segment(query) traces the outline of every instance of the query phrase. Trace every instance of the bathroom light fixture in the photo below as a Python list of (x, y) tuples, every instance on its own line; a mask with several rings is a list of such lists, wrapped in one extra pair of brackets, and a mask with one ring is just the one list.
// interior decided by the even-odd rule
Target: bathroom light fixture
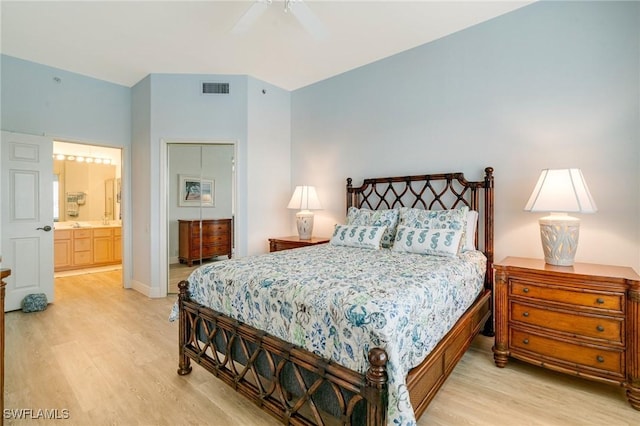
[(572, 266), (577, 248), (579, 233), (580, 219), (566, 215), (568, 212), (581, 213), (593, 213), (597, 211), (596, 205), (590, 193), (580, 169), (544, 169), (525, 207), (524, 211), (539, 212), (547, 212), (551, 214), (539, 219), (541, 239), (546, 263), (561, 266)]
[(108, 158), (95, 157), (83, 156), (67, 155), (61, 154), (53, 154), (53, 158), (56, 160), (65, 161), (63, 160), (71, 161), (91, 163), (108, 165), (113, 164), (112, 160)]

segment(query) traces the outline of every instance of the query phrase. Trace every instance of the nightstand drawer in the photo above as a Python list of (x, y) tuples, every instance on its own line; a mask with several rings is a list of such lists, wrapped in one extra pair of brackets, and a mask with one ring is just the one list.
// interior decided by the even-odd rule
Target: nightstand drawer
[(624, 370), (624, 354), (623, 350), (608, 349), (576, 344), (571, 342), (540, 336), (533, 333), (523, 331), (513, 327), (510, 331), (510, 345), (515, 353), (519, 350), (529, 351), (537, 355), (566, 364), (564, 368), (569, 368), (579, 370), (583, 367), (592, 369), (608, 371), (617, 375), (622, 375)]
[(510, 280), (510, 292), (512, 296), (524, 297), (534, 299), (574, 305), (623, 313), (623, 308), (624, 294), (592, 292), (593, 291), (574, 291), (566, 289), (516, 280)]
[(624, 332), (624, 323), (623, 318), (612, 318), (547, 309), (542, 308), (517, 302), (511, 302), (511, 321), (531, 325), (562, 332), (572, 335), (582, 336), (622, 344)]

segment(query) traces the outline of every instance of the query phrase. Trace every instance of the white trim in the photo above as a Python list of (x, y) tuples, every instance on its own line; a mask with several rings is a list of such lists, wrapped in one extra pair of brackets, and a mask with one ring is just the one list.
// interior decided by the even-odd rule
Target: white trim
[[(130, 281), (131, 285), (131, 289), (132, 289), (150, 298), (155, 298), (166, 297), (167, 294), (161, 295), (159, 290), (156, 286), (155, 288), (145, 284), (139, 281), (131, 279)], [(166, 288), (164, 292), (166, 293)]]
[(46, 132), (41, 135), (51, 138), (52, 146), (54, 141), (77, 144), (119, 149), (121, 153), (120, 165), (121, 177), (121, 209), (124, 213), (121, 223), (122, 227), (121, 231), (122, 243), (122, 280), (123, 288), (129, 289), (133, 287), (131, 274), (133, 261), (132, 256), (132, 235), (130, 230), (132, 221), (130, 190), (132, 181), (130, 154), (133, 147), (117, 143), (113, 144), (108, 141), (100, 140), (96, 140), (89, 138), (78, 139), (67, 137), (59, 137)]

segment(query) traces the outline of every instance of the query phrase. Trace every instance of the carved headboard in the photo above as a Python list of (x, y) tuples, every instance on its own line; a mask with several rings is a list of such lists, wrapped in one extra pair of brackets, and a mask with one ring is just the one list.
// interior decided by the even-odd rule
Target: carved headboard
[(479, 250), (483, 251), (487, 259), (487, 272), (485, 276), (485, 288), (492, 290), (493, 286), (494, 220), (494, 180), (492, 167), (486, 167), (483, 181), (467, 181), (462, 173), (458, 172), (396, 177), (376, 178), (365, 179), (360, 187), (353, 187), (351, 178), (347, 178), (347, 207), (367, 208), (373, 210), (388, 209), (407, 207), (435, 210), (454, 209), (466, 205), (472, 210), (478, 211), (479, 215), (475, 238), (476, 244)]

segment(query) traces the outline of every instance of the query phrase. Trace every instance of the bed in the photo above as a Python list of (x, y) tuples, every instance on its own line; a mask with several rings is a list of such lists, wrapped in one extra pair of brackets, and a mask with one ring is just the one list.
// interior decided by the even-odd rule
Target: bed
[[(489, 335), (493, 334), (491, 315), (493, 247), (493, 168), (487, 167), (482, 181), (467, 181), (462, 173), (451, 173), (367, 179), (357, 188), (347, 179), (347, 224), (338, 225), (329, 244), (224, 261), (202, 266), (179, 285), (180, 292), (172, 317), (179, 320), (179, 375), (187, 375), (193, 360), (285, 424), (358, 425), (414, 424), (481, 329)], [(387, 220), (398, 211), (396, 222)]]

